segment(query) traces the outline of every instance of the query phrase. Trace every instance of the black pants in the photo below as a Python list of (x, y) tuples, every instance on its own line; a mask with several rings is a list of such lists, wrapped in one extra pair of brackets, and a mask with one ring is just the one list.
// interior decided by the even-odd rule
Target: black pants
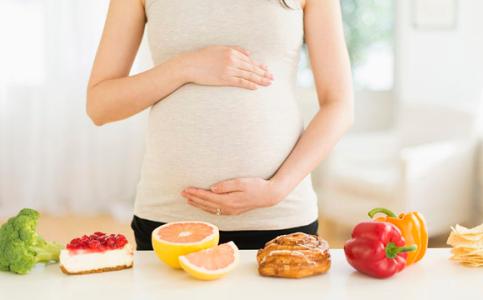
[[(220, 243), (224, 243), (232, 241), (236, 244), (239, 249), (259, 249), (264, 247), (265, 243), (280, 235), (288, 234), (296, 232), (303, 232), (309, 234), (316, 235), (318, 228), (318, 221), (314, 221), (314, 222), (304, 226), (279, 230), (267, 230), (245, 231), (220, 231)], [(162, 223), (144, 219), (134, 216), (130, 226), (133, 229), (137, 246), (137, 250), (152, 250), (151, 238), (151, 234), (154, 229), (166, 223)]]

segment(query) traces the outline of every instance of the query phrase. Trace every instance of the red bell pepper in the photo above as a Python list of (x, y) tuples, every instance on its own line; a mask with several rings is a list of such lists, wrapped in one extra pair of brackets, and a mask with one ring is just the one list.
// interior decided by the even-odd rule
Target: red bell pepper
[(414, 245), (406, 246), (400, 231), (395, 225), (385, 222), (362, 222), (353, 229), (352, 235), (352, 239), (346, 242), (344, 246), (344, 250), (348, 263), (357, 270), (370, 276), (378, 278), (387, 278), (404, 269), (406, 265), (407, 252), (414, 251), (418, 248)]

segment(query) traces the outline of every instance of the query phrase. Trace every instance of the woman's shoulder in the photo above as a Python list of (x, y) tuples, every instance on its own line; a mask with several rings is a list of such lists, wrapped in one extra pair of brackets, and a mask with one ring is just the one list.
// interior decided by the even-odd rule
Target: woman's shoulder
[(309, 0), (278, 0), (282, 3), (281, 4), (287, 7), (295, 8), (299, 8), (303, 10), (305, 8), (306, 2)]
[(298, 0), (300, 4), (301, 9), (303, 10), (305, 7), (307, 0)]

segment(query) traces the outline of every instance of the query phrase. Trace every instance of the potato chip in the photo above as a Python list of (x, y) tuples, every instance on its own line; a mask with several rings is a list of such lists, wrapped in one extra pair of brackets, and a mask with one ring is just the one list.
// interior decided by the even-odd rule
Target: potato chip
[(477, 242), (481, 240), (483, 240), (483, 234), (482, 236), (474, 235), (461, 235), (453, 234), (452, 239), (457, 243), (468, 241), (469, 242)]
[(483, 234), (483, 224), (480, 225), (472, 228), (467, 228), (458, 224), (455, 227), (456, 232), (457, 232), (460, 234)]
[(472, 267), (483, 267), (483, 224), (472, 228), (467, 228), (458, 224), (454, 227), (451, 227), (451, 232), (446, 243), (453, 247), (451, 251), (452, 255), (450, 259), (460, 263), (465, 266)]
[(478, 262), (480, 263), (476, 262), (477, 263), (473, 262), (461, 262), (462, 265), (470, 267), (481, 267), (483, 266), (483, 262)]
[(453, 246), (455, 248), (463, 248), (476, 249), (483, 248), (483, 241), (479, 241), (475, 242), (464, 241), (464, 242), (451, 243), (447, 243)]
[(474, 266), (477, 265), (483, 265), (483, 261), (481, 260), (469, 260), (455, 259), (451, 259), (454, 261), (461, 264), (465, 264)]
[(451, 232), (447, 242), (448, 244), (453, 245), (462, 243), (467, 242), (473, 243), (478, 242), (483, 242), (483, 235), (473, 235), (475, 234), (467, 235), (463, 235), (455, 232)]
[(461, 245), (453, 246), (453, 249), (457, 249), (457, 251), (464, 251), (462, 252), (472, 251), (476, 250), (483, 249), (483, 247), (479, 246), (479, 244), (474, 245), (468, 244), (464, 244), (466, 245)]
[(483, 257), (481, 256), (476, 256), (472, 255), (466, 256), (454, 255), (451, 257), (453, 260), (462, 261), (479, 261), (483, 262)]
[(452, 246), (467, 245), (472, 245), (476, 243), (479, 243), (479, 239), (478, 241), (469, 241), (458, 236), (454, 235), (450, 235), (450, 236), (447, 241), (447, 244)]

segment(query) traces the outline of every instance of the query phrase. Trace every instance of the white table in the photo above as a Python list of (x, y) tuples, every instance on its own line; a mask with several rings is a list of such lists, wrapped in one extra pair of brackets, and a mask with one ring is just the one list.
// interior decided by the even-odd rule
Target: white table
[(171, 269), (160, 262), (152, 252), (136, 253), (134, 269), (113, 272), (75, 276), (69, 276), (62, 274), (57, 265), (38, 266), (30, 274), (22, 276), (0, 271), (0, 300), (12, 299), (61, 299), (65, 300), (86, 299), (191, 299), (227, 299), (231, 300), (242, 299), (300, 299), (379, 299), (390, 300), (403, 299), (408, 300), (431, 299), (483, 299), (483, 268), (470, 268), (461, 266), (449, 260), (449, 249), (430, 249), (423, 260), (391, 278), (383, 280), (369, 278), (354, 271), (346, 261), (342, 249), (331, 250), (332, 260), (332, 268), (327, 274), (303, 279), (264, 278), (257, 274), (256, 251), (241, 251), (240, 265), (231, 273), (217, 281), (205, 282), (192, 279), (185, 272)]

